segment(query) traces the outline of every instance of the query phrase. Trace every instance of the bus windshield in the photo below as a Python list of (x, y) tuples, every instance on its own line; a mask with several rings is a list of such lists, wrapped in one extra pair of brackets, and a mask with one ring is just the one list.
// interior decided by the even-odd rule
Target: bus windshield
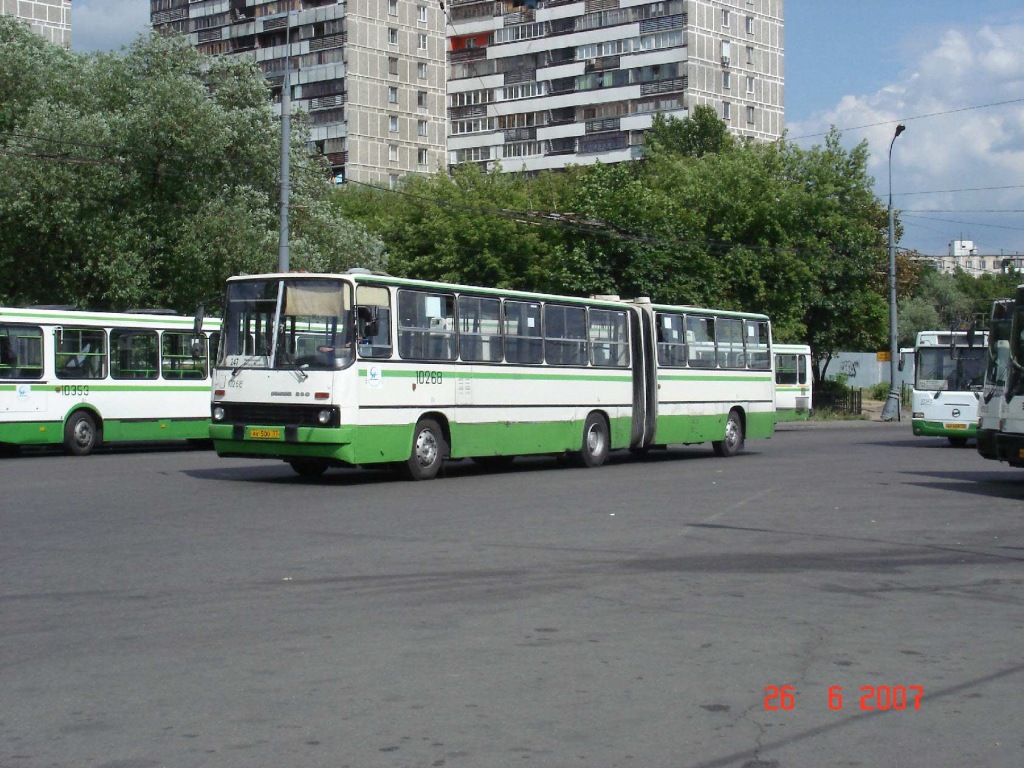
[(981, 391), (983, 384), (987, 353), (986, 348), (980, 345), (974, 348), (956, 347), (951, 352), (948, 346), (923, 347), (918, 349), (915, 367), (916, 373), (915, 388), (922, 391)]
[(351, 285), (339, 280), (305, 279), (297, 277), (288, 279), (250, 280), (229, 283), (227, 287), (220, 364), (238, 370), (243, 368), (333, 370), (352, 364), (354, 340)]

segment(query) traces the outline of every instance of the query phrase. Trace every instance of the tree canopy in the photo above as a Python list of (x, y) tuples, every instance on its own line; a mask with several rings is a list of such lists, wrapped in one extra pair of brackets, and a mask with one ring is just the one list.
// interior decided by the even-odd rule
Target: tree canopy
[(744, 143), (731, 139), (712, 110), (698, 107), (687, 120), (656, 119), (642, 160), (611, 165), (597, 164), (534, 176), (486, 172), (477, 165), (460, 166), (452, 173), (412, 179), (395, 191), (351, 185), (335, 194), (341, 215), (361, 221), (388, 244), (393, 272), (416, 277), (581, 295), (615, 293), (626, 297), (647, 296), (658, 302), (764, 312), (772, 316), (777, 340), (809, 343), (824, 367), (837, 350), (885, 348), (887, 339), (886, 244), (887, 211), (872, 193), (866, 144), (844, 150), (838, 132), (829, 133), (823, 145), (805, 151), (788, 142)]
[[(235, 273), (275, 270), (277, 263), (280, 133), (265, 78), (253, 62), (204, 58), (182, 39), (154, 34), (138, 40), (123, 54), (76, 55), (48, 43), (9, 16), (0, 16), (0, 303), (58, 303), (118, 309), (147, 305), (190, 311), (198, 301), (220, 294), (225, 277)], [(328, 201), (327, 170), (305, 152), (308, 130), (300, 118), (293, 132), (291, 172), (291, 267), (297, 269), (343, 269), (357, 263), (381, 268), (387, 261), (383, 243), (353, 221), (339, 221)]]

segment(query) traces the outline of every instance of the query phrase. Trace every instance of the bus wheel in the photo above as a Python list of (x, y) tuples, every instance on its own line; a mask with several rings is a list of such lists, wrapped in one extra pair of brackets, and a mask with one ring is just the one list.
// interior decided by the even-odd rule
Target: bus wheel
[(739, 413), (735, 409), (730, 411), (726, 425), (725, 434), (725, 438), (720, 441), (713, 441), (712, 445), (714, 452), (717, 456), (726, 457), (734, 456), (743, 450), (744, 444), (744, 439), (742, 423)]
[(443, 432), (438, 424), (432, 419), (422, 419), (415, 427), (410, 458), (404, 464), (400, 465), (402, 472), (407, 478), (415, 480), (424, 480), (433, 479), (438, 474), (448, 449)]
[(963, 437), (955, 436), (948, 436), (948, 441), (951, 446), (959, 448), (966, 446), (967, 442), (967, 438)]
[(314, 459), (295, 459), (288, 462), (292, 469), (299, 475), (306, 478), (314, 478), (319, 477), (325, 473), (328, 468), (327, 462)]
[(596, 413), (591, 413), (585, 422), (581, 448), (579, 454), (579, 459), (583, 466), (592, 468), (601, 466), (606, 460), (609, 454), (610, 445), (608, 425), (603, 417)]
[(78, 456), (85, 456), (91, 454), (101, 441), (94, 418), (86, 411), (78, 410), (69, 417), (64, 430), (64, 446), (68, 453)]

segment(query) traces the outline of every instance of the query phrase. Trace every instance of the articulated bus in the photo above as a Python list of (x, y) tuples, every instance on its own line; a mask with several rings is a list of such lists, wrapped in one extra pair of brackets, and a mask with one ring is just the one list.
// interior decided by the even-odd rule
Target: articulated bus
[(808, 420), (812, 413), (812, 401), (813, 379), (811, 371), (811, 351), (809, 345), (783, 344), (773, 344), (775, 367), (776, 395), (776, 421), (785, 421)]
[(183, 440), (208, 440), (210, 391), (209, 338), (219, 330), (219, 321), (207, 319), (197, 337), (194, 318), (153, 312), (111, 313), (39, 308), (0, 308), (0, 443), (9, 450), (32, 445), (62, 445), (72, 455), (88, 455), (103, 442)]
[(977, 447), (979, 454), (987, 459), (1005, 461), (1013, 466), (1024, 467), (1024, 370), (1024, 341), (1020, 338), (1024, 330), (1024, 285), (1018, 291), (1018, 299), (998, 299), (993, 304), (989, 325), (988, 348), (988, 362), (985, 374), (985, 384), (979, 409)]
[(601, 466), (612, 449), (642, 451), (674, 444), (711, 443), (716, 454), (730, 457), (743, 449), (746, 438), (769, 438), (775, 427), (774, 380), (769, 319), (763, 315), (660, 305), (611, 297), (586, 299), (418, 281), (354, 270), (344, 274), (272, 274), (228, 279), (222, 341), (213, 383), (211, 435), (218, 455), (283, 459), (302, 476), (316, 476), (333, 466), (392, 464), (413, 480), (434, 478), (445, 459), (471, 458), (484, 465), (502, 465), (517, 455), (573, 455), (583, 466)]
[(977, 435), (978, 406), (983, 388), (987, 354), (988, 331), (922, 331), (917, 334), (914, 351), (915, 371), (912, 393), (912, 431), (915, 436), (931, 436), (946, 437), (951, 445), (961, 447)]

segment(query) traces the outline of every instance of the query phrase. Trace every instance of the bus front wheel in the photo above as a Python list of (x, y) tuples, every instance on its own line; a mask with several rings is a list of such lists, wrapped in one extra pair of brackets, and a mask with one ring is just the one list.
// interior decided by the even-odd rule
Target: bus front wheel
[(609, 430), (606, 420), (599, 414), (591, 412), (585, 423), (579, 459), (583, 466), (590, 468), (599, 467), (605, 462), (609, 454), (610, 446)]
[(94, 419), (87, 411), (81, 410), (72, 414), (65, 425), (64, 436), (64, 445), (68, 453), (78, 456), (90, 455), (100, 442), (100, 436)]
[(424, 419), (418, 422), (414, 430), (412, 448), (410, 458), (400, 466), (403, 475), (410, 479), (417, 480), (426, 480), (435, 478), (439, 472), (448, 449), (444, 434), (437, 422), (431, 419)]
[(715, 455), (723, 457), (732, 457), (742, 451), (744, 446), (744, 438), (742, 422), (738, 411), (734, 410), (730, 411), (726, 425), (724, 440), (718, 441), (713, 441), (712, 445)]

